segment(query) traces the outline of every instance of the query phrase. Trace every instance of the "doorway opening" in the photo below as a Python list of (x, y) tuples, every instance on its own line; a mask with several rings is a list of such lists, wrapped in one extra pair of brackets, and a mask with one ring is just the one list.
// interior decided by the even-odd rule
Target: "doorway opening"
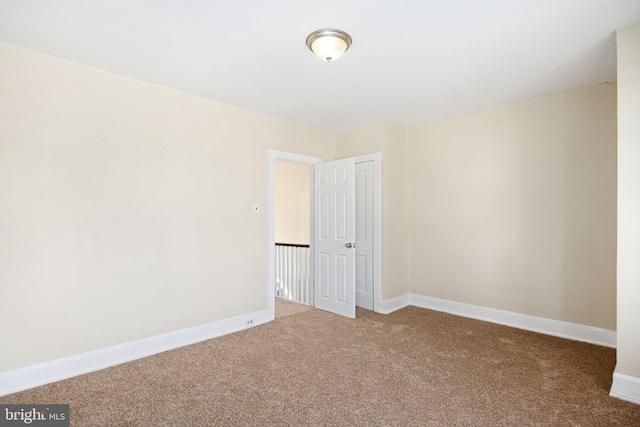
[[(313, 221), (313, 212), (309, 209), (312, 205), (311, 198), (311, 186), (313, 181), (311, 173), (312, 164), (323, 162), (321, 158), (307, 156), (274, 150), (268, 150), (269, 163), (268, 168), (268, 195), (269, 199), (268, 208), (269, 233), (268, 244), (268, 303), (270, 320), (275, 320), (276, 286), (277, 265), (276, 262), (276, 195), (276, 170), (277, 164), (292, 164), (306, 167), (309, 174), (309, 198), (307, 202), (308, 209), (309, 214), (307, 218), (309, 230), (307, 239), (309, 246), (310, 258), (313, 249), (312, 244), (311, 230)], [(309, 268), (310, 280), (312, 283), (313, 262), (311, 262)], [(284, 292), (281, 288), (280, 293)]]
[[(268, 306), (271, 320), (275, 319), (276, 295), (286, 298), (286, 304), (291, 299), (306, 298), (299, 307), (315, 307), (314, 270), (316, 262), (314, 248), (314, 228), (318, 207), (314, 205), (314, 165), (322, 163), (323, 159), (319, 158), (274, 150), (268, 150), (269, 163), (268, 170), (268, 213), (269, 217), (268, 260)], [(381, 308), (381, 173), (381, 152), (352, 158), (356, 166), (355, 174), (356, 238), (353, 245), (355, 258), (355, 306), (377, 311)], [(306, 208), (286, 199), (283, 203), (295, 205), (296, 213), (285, 213), (282, 217), (276, 215), (277, 203), (276, 197), (281, 197), (292, 191), (300, 200), (307, 199)], [(296, 250), (278, 248), (294, 248), (299, 246), (309, 251), (307, 255), (293, 255), (294, 261), (298, 262), (298, 266), (285, 268), (276, 262), (278, 250), (296, 252)], [(300, 186), (292, 190), (288, 188), (277, 190), (277, 182), (283, 179), (296, 179), (294, 169), (298, 169), (298, 177), (305, 173), (309, 180), (302, 185), (307, 187), (309, 193), (300, 192)], [(300, 283), (300, 275), (309, 278), (309, 288), (289, 287), (284, 283), (284, 273), (297, 278), (295, 283)], [(278, 221), (294, 222), (281, 228), (277, 226)], [(278, 227), (278, 240), (275, 236)]]
[[(276, 261), (275, 296), (280, 299), (306, 305), (313, 305), (313, 290), (311, 286), (313, 278), (311, 266), (312, 260), (310, 247), (311, 241), (311, 176), (312, 170), (310, 165), (278, 160), (275, 163), (275, 235)], [(278, 304), (275, 309), (278, 316), (278, 308), (289, 307), (288, 312), (296, 308), (290, 304)]]

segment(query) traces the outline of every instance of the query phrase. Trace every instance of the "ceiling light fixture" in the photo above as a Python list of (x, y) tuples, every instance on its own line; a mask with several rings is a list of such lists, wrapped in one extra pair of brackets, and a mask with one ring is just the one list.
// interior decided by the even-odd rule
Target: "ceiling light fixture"
[(346, 32), (335, 29), (323, 29), (312, 32), (307, 38), (306, 43), (309, 49), (320, 59), (329, 62), (334, 61), (344, 54), (352, 43), (352, 39)]

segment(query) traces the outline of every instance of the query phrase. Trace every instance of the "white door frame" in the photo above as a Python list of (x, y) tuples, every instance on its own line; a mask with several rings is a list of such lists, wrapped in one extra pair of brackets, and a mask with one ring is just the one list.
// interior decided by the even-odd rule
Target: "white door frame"
[[(275, 161), (284, 161), (312, 166), (316, 163), (324, 162), (322, 158), (275, 150), (268, 148), (268, 270), (268, 308), (270, 321), (275, 320), (275, 260), (276, 256), (275, 249)], [(374, 249), (373, 253), (374, 265), (374, 312), (380, 312), (382, 308), (381, 289), (381, 250), (382, 246), (381, 213), (381, 165), (382, 153), (375, 153), (355, 157), (355, 163), (370, 161), (374, 161)], [(310, 242), (313, 242), (314, 230), (313, 231), (314, 218), (313, 197), (311, 197)], [(310, 194), (313, 194), (313, 171), (310, 172)]]

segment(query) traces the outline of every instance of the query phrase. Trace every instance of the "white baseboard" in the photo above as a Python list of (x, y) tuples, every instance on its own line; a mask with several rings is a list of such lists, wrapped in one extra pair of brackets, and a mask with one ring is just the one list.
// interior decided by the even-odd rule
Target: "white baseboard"
[(610, 392), (610, 396), (627, 401), (637, 404), (640, 404), (640, 378), (635, 377), (624, 374), (618, 373), (617, 368), (613, 375), (613, 383)]
[(490, 308), (414, 294), (408, 294), (408, 301), (409, 305), (445, 312), (461, 316), (509, 326), (517, 328), (578, 341), (586, 342), (612, 348), (616, 347), (616, 331), (588, 326), (523, 314)]
[(409, 305), (409, 294), (405, 294), (391, 299), (380, 301), (378, 312), (382, 314), (389, 314), (400, 309), (405, 307)]
[(248, 314), (146, 338), (68, 357), (4, 372), (0, 372), (0, 396), (6, 395), (60, 380), (95, 371), (148, 356), (217, 337), (266, 323), (270, 321), (269, 309)]

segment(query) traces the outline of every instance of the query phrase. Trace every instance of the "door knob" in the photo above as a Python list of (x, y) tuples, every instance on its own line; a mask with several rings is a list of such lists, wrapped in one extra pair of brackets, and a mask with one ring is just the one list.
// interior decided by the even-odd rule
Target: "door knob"
[(356, 244), (354, 243), (347, 243), (344, 245), (348, 248), (353, 248), (351, 247), (355, 248), (356, 246)]

